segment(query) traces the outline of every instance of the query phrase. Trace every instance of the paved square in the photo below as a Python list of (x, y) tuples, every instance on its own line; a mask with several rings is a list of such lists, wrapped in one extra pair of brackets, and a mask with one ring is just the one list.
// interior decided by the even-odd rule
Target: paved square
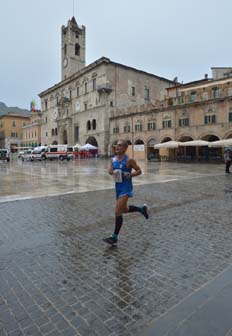
[(151, 216), (149, 222), (137, 214), (126, 215), (118, 247), (107, 247), (102, 241), (103, 237), (110, 234), (114, 225), (114, 194), (112, 182), (106, 172), (106, 163), (97, 161), (89, 166), (83, 163), (70, 163), (66, 164), (52, 163), (44, 167), (42, 162), (10, 165), (0, 165), (1, 194), (0, 215), (0, 335), (47, 335), (51, 336), (88, 335), (111, 336), (142, 335), (149, 324), (223, 271), (232, 262), (232, 225), (231, 221), (232, 205), (232, 177), (224, 175), (223, 165), (201, 165), (149, 164), (144, 167), (144, 176), (135, 180), (135, 196), (131, 204), (141, 204), (145, 202), (149, 205)]

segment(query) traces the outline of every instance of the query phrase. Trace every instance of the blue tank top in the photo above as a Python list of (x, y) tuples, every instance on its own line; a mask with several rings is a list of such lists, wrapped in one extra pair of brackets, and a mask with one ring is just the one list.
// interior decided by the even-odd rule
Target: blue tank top
[(116, 182), (116, 184), (132, 184), (132, 180), (131, 178), (129, 179), (125, 177), (124, 173), (126, 172), (131, 173), (132, 169), (132, 168), (127, 167), (127, 165), (128, 155), (124, 155), (123, 159), (120, 161), (118, 161), (118, 157), (116, 156), (113, 158), (112, 163), (113, 170), (121, 170), (122, 176), (122, 182)]

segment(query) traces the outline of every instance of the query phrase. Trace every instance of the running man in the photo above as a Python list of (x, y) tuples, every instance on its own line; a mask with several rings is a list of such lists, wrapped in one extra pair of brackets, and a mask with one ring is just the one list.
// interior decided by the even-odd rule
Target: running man
[(118, 236), (123, 223), (123, 214), (135, 212), (139, 212), (147, 219), (149, 218), (148, 213), (147, 206), (145, 203), (142, 207), (138, 207), (133, 205), (127, 206), (128, 199), (133, 197), (133, 190), (132, 179), (133, 177), (141, 175), (141, 170), (134, 159), (128, 157), (126, 153), (128, 146), (126, 141), (122, 140), (118, 141), (116, 150), (117, 154), (112, 160), (109, 165), (108, 169), (108, 173), (114, 176), (116, 193), (115, 221), (115, 229), (113, 234), (108, 238), (103, 239), (105, 243), (112, 244), (116, 244), (118, 240)]

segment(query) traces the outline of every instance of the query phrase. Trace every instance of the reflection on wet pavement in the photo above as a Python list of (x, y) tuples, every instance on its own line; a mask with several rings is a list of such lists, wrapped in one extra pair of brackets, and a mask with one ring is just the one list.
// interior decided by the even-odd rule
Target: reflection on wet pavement
[[(0, 180), (1, 184), (0, 197), (0, 202), (57, 195), (72, 193), (77, 193), (98, 190), (110, 189), (114, 187), (113, 178), (107, 174), (107, 167), (109, 160), (91, 159), (93, 160), (79, 160), (72, 162), (21, 162), (13, 161), (9, 163), (0, 162)], [(143, 175), (138, 177), (133, 180), (135, 186), (144, 184), (168, 182), (186, 179), (196, 178), (206, 176), (213, 176), (223, 174), (223, 165), (205, 165), (165, 163), (148, 163), (143, 161), (139, 163), (143, 170)]]

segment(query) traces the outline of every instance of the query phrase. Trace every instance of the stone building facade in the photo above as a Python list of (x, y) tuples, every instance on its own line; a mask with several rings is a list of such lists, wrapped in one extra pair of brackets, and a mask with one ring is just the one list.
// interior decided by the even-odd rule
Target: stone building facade
[[(227, 76), (232, 68), (227, 68), (228, 72), (226, 74), (220, 70), (223, 68), (213, 68), (213, 78), (207, 78), (194, 82), (175, 86), (171, 88), (167, 88), (167, 96), (165, 100), (157, 102), (155, 107), (151, 105), (142, 105), (134, 108), (120, 109), (112, 109), (110, 121), (110, 133), (111, 153), (114, 153), (114, 146), (118, 139), (123, 139), (127, 140), (129, 144), (138, 145), (138, 152), (135, 146), (134, 157), (145, 159), (150, 153), (155, 153), (154, 144), (160, 143), (172, 140), (181, 141), (189, 141), (199, 139), (209, 141), (214, 141), (222, 139), (232, 138), (232, 77)], [(195, 151), (198, 149), (186, 149), (189, 151)], [(217, 150), (211, 149), (212, 152)], [(217, 73), (216, 69), (219, 69)]]
[(18, 149), (16, 148), (21, 146), (22, 136), (22, 127), (23, 127), (30, 123), (30, 117), (26, 116), (18, 115), (14, 113), (8, 113), (8, 114), (0, 116), (0, 148), (5, 148), (12, 152), (17, 150)]
[[(103, 57), (89, 65), (85, 67), (85, 27), (79, 27), (73, 17), (66, 27), (62, 26), (62, 81), (39, 94), (41, 101), (42, 112), (44, 117), (44, 123), (41, 130), (41, 141), (43, 145), (55, 143), (67, 143), (71, 145), (78, 143), (82, 145), (88, 142), (99, 147), (100, 154), (105, 155), (109, 154), (110, 150), (110, 112), (112, 108), (122, 109), (143, 104), (147, 102), (154, 104), (161, 100), (163, 100), (166, 94), (166, 88), (174, 85), (173, 81), (121, 64), (114, 62), (107, 58)], [(57, 130), (55, 133), (51, 130)]]
[[(36, 147), (41, 145), (41, 126), (43, 122), (42, 112), (37, 110), (37, 111), (32, 112), (32, 114), (30, 118), (30, 122), (26, 125), (22, 127), (22, 136), (21, 147)], [(52, 131), (55, 132), (55, 130)]]

